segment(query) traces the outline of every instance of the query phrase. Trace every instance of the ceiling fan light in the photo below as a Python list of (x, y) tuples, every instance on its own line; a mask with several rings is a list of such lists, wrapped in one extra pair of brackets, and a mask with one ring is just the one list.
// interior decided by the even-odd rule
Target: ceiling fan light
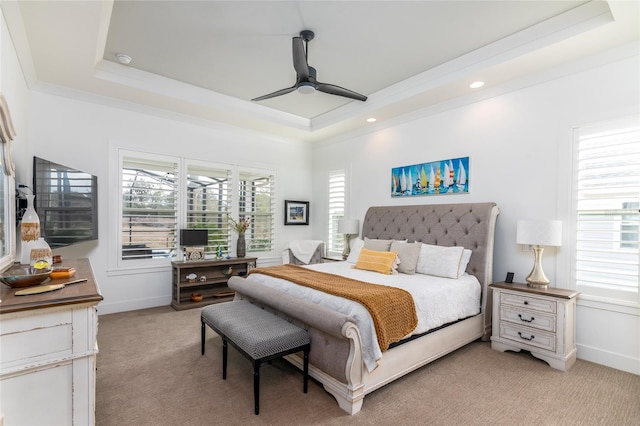
[(302, 82), (304, 83), (300, 83), (297, 89), (298, 92), (302, 94), (311, 94), (315, 92), (315, 88), (313, 84), (306, 82)]

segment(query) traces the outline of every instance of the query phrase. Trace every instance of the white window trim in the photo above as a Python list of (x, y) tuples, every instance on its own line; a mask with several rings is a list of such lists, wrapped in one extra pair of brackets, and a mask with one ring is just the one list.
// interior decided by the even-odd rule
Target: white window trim
[[(179, 259), (158, 258), (160, 259), (128, 260), (124, 265), (121, 254), (122, 200), (122, 172), (123, 157), (128, 156), (155, 159), (163, 161), (169, 159), (178, 163), (176, 174), (182, 182), (186, 179), (186, 164), (202, 165), (213, 168), (227, 168), (232, 170), (231, 174), (234, 184), (232, 188), (232, 202), (231, 216), (238, 219), (238, 211), (239, 187), (236, 183), (241, 172), (263, 173), (272, 175), (277, 185), (277, 172), (271, 169), (205, 161), (168, 154), (154, 153), (137, 149), (129, 148), (110, 143), (109, 167), (108, 206), (117, 206), (117, 215), (110, 209), (108, 216), (108, 229), (113, 230), (108, 233), (107, 273), (111, 276), (134, 274), (142, 274), (164, 270), (170, 270), (170, 261)], [(247, 252), (247, 257), (253, 257), (264, 258), (275, 257), (277, 244), (277, 234), (278, 212), (276, 200), (277, 187), (273, 190), (274, 225), (272, 246), (274, 250), (259, 252)], [(183, 188), (178, 187), (178, 229), (186, 227), (186, 193)], [(237, 237), (231, 230), (230, 252), (235, 253)]]
[[(230, 196), (232, 209), (237, 200), (234, 185), (235, 184), (234, 167), (228, 164), (204, 161), (195, 159), (185, 158), (182, 161), (182, 165), (179, 178), (182, 182), (186, 182), (189, 169), (189, 166), (199, 167), (205, 169), (210, 169), (229, 170), (232, 183), (230, 189), (231, 193)], [(188, 224), (187, 215), (188, 211), (187, 207), (188, 203), (188, 193), (182, 187), (179, 188), (178, 203), (178, 225), (179, 229), (184, 229), (188, 228)], [(228, 237), (229, 254), (235, 252), (235, 238), (233, 238), (233, 231), (229, 230)]]
[[(251, 257), (265, 258), (275, 256), (277, 244), (277, 228), (278, 218), (277, 213), (278, 209), (276, 204), (277, 196), (277, 174), (275, 170), (238, 165), (233, 169), (232, 174), (234, 183), (236, 183), (232, 189), (233, 202), (231, 211), (233, 219), (238, 221), (239, 215), (240, 186), (239, 184), (241, 172), (260, 174), (272, 175), (276, 186), (274, 188), (271, 194), (273, 213), (273, 226), (272, 245), (273, 249), (269, 251), (251, 252), (247, 251), (246, 256)], [(237, 243), (237, 235), (233, 230), (231, 233), (230, 251), (235, 252)]]
[[(573, 290), (577, 290), (575, 271), (575, 242), (577, 213), (575, 209), (575, 189), (577, 171), (576, 162), (576, 146), (574, 142), (577, 130), (583, 125), (576, 125), (568, 129), (560, 138), (561, 147), (559, 151), (557, 166), (559, 181), (564, 181), (570, 183), (566, 185), (560, 185), (558, 192), (557, 204), (559, 208), (559, 216), (563, 221), (563, 241), (569, 242), (566, 247), (559, 248), (556, 264), (558, 287)], [(640, 291), (638, 301), (631, 301), (612, 298), (600, 295), (585, 294), (581, 293), (577, 301), (578, 306), (583, 306), (636, 316), (640, 316)], [(605, 118), (592, 120), (596, 122), (616, 121), (619, 119)], [(617, 116), (619, 117), (629, 114), (624, 112)], [(633, 117), (637, 117), (637, 112), (631, 112)]]
[[(109, 247), (109, 258), (114, 257), (111, 264), (114, 269), (123, 270), (153, 269), (162, 266), (170, 266), (171, 259), (165, 258), (146, 259), (142, 260), (130, 259), (125, 262), (122, 258), (121, 232), (123, 224), (122, 219), (123, 200), (122, 193), (122, 169), (124, 157), (139, 157), (159, 161), (176, 162), (177, 166), (176, 177), (181, 176), (183, 167), (181, 163), (176, 156), (165, 155), (161, 154), (139, 151), (123, 148), (117, 148), (117, 158), (116, 169), (114, 178), (115, 184), (109, 188), (118, 191), (114, 194), (109, 193), (111, 202), (108, 205), (117, 205), (117, 214), (111, 214), (115, 222), (113, 229), (115, 231), (110, 233), (113, 240)], [(178, 187), (178, 199), (180, 199), (182, 189)], [(180, 214), (180, 206), (178, 206), (178, 214)], [(177, 220), (180, 221), (180, 215)]]
[[(330, 243), (330, 225), (331, 215), (330, 211), (331, 207), (331, 196), (330, 181), (333, 175), (342, 174), (344, 180), (343, 197), (343, 217), (346, 217), (347, 213), (347, 204), (348, 200), (347, 191), (347, 175), (346, 171), (343, 167), (342, 169), (335, 169), (327, 172), (325, 182), (326, 187), (327, 207), (325, 212), (326, 216), (325, 223), (325, 230), (324, 234), (327, 239), (327, 244), (326, 248), (328, 256), (337, 256), (342, 255), (343, 251), (340, 252), (333, 250), (334, 248)], [(344, 236), (340, 236), (336, 231), (336, 239), (342, 239), (344, 245)]]

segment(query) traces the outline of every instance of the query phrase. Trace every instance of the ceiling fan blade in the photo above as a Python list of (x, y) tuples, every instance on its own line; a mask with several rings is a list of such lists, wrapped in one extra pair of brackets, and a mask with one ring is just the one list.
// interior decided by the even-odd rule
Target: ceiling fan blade
[(282, 89), (272, 93), (265, 95), (252, 99), (252, 101), (259, 101), (264, 100), (283, 95), (287, 94), (297, 89), (297, 85), (293, 86), (288, 88)]
[(316, 90), (326, 93), (345, 97), (353, 99), (362, 101), (366, 101), (367, 97), (358, 93), (342, 87), (335, 85), (317, 82), (316, 85)]
[(303, 39), (300, 37), (293, 37), (292, 47), (293, 53), (293, 64), (297, 74), (299, 80), (306, 81), (309, 76), (309, 67), (308, 67)]

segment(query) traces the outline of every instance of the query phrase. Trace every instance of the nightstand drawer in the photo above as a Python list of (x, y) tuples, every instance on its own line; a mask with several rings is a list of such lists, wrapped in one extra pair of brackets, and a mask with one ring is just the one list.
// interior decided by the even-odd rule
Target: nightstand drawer
[(521, 345), (533, 346), (550, 351), (555, 352), (556, 348), (556, 339), (554, 334), (550, 334), (545, 332), (525, 327), (520, 327), (507, 322), (500, 322), (500, 337), (517, 342)]
[(532, 297), (528, 295), (508, 293), (504, 292), (500, 294), (501, 298), (501, 304), (503, 304), (521, 307), (525, 307), (529, 309), (543, 312), (556, 313), (556, 302), (553, 300)]
[(552, 314), (535, 311), (525, 310), (518, 307), (507, 305), (502, 305), (500, 310), (501, 316), (501, 320), (512, 322), (516, 324), (548, 331), (551, 332), (556, 332), (556, 316)]

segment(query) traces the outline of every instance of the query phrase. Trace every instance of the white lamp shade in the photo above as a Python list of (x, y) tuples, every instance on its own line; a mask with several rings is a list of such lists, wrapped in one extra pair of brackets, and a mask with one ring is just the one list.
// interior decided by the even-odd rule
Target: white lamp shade
[(561, 246), (562, 238), (562, 222), (557, 220), (536, 221), (532, 220), (518, 220), (517, 225), (517, 234), (516, 238), (517, 244), (527, 244), (545, 246)]
[(359, 234), (359, 221), (356, 219), (345, 219), (343, 218), (338, 221), (337, 233), (342, 234), (346, 234), (355, 235)]

